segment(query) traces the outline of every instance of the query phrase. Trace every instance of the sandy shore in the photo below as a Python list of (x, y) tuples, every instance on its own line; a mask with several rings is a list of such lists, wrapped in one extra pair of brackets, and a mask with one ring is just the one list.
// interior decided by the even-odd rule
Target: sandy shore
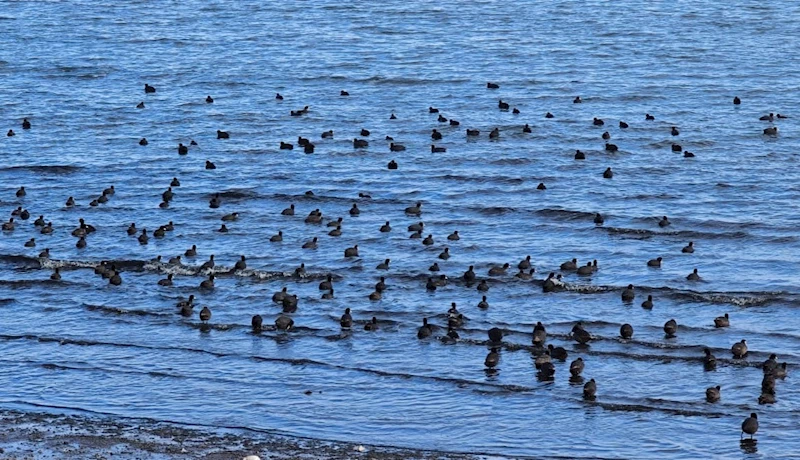
[(262, 459), (459, 459), (478, 458), (459, 454), (382, 447), (294, 438), (254, 432), (231, 430), (215, 431), (147, 420), (48, 414), (3, 410), (0, 414), (0, 459), (88, 459), (153, 460), (182, 459), (239, 460), (248, 455), (257, 455)]

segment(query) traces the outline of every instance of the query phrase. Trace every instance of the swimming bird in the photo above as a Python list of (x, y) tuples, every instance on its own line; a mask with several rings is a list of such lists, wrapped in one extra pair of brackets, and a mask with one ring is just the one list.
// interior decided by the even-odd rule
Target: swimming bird
[(596, 126), (602, 126), (604, 125), (604, 121), (601, 119), (595, 117), (594, 119), (593, 117), (593, 125)]
[(587, 262), (587, 264), (578, 268), (576, 272), (579, 275), (585, 276), (594, 273), (595, 269), (591, 262)]
[(294, 320), (289, 317), (282, 314), (277, 317), (275, 321), (275, 325), (278, 330), (288, 331), (292, 329), (294, 325)]
[(144, 245), (148, 244), (149, 238), (147, 234), (147, 230), (142, 228), (142, 232), (137, 239), (140, 244)]
[(469, 137), (479, 136), (480, 135), (480, 131), (476, 129), (467, 129), (466, 131), (466, 135)]
[[(410, 206), (405, 208), (404, 212), (408, 215), (419, 216), (422, 212), (421, 208), (422, 204), (421, 202), (417, 202), (414, 206)], [(423, 225), (421, 222), (418, 228), (413, 228), (409, 225), (409, 231), (414, 231), (422, 229)]]
[(296, 205), (292, 204), (288, 207), (281, 211), (281, 215), (288, 216), (294, 216), (295, 214), (295, 206)]
[(351, 328), (353, 322), (350, 308), (346, 308), (344, 313), (341, 317), (340, 320), (340, 324), (342, 328), (347, 329)]
[(544, 365), (552, 363), (550, 354), (549, 350), (545, 350), (545, 351), (537, 356), (534, 361), (535, 368), (540, 371)]
[(547, 112), (545, 115), (545, 118), (552, 119), (550, 118), (554, 118), (554, 116), (551, 112)]
[(742, 341), (736, 343), (732, 345), (731, 349), (734, 359), (740, 359), (744, 357), (747, 353), (748, 349), (745, 339), (740, 340)]
[(438, 255), (438, 258), (444, 260), (448, 260), (450, 257), (449, 248), (447, 247), (445, 247), (442, 252)]
[(281, 291), (274, 293), (272, 297), (272, 301), (276, 303), (282, 303), (283, 299), (288, 295), (286, 286), (285, 288), (284, 286)]
[(213, 253), (209, 256), (209, 260), (205, 262), (200, 266), (199, 270), (212, 270), (215, 266), (215, 262)]
[(275, 99), (278, 100), (283, 100), (284, 98), (280, 93), (276, 93)]
[(716, 364), (716, 359), (712, 352), (709, 348), (705, 348), (704, 351), (705, 357), (704, 355), (703, 361), (704, 367), (708, 370), (715, 368)]
[(668, 216), (662, 216), (658, 223), (659, 227), (665, 227), (671, 225), (671, 223), (667, 217)]
[(391, 142), (389, 146), (390, 150), (390, 151), (395, 152), (405, 151), (406, 149), (407, 148), (403, 145), (392, 143)]
[(283, 236), (282, 231), (280, 231), (276, 234), (271, 236), (270, 238), (270, 242), (280, 242), (284, 239), (282, 238)]
[(617, 145), (615, 144), (606, 142), (605, 145), (605, 150), (609, 152), (617, 152), (619, 149)]
[(659, 268), (661, 267), (662, 257), (656, 257), (658, 258), (648, 260), (647, 265), (649, 267), (654, 267)]
[(501, 276), (505, 274), (507, 270), (510, 266), (510, 264), (506, 263), (502, 265), (504, 266), (497, 266), (493, 267), (488, 271), (488, 275), (491, 276)]
[(45, 249), (39, 253), (38, 257), (41, 258), (45, 259), (49, 259), (50, 255), (50, 250), (51, 249), (47, 248)]
[(635, 296), (634, 286), (630, 283), (623, 291), (621, 295), (622, 301), (625, 302), (631, 302), (634, 300)]
[(576, 358), (570, 365), (569, 369), (570, 373), (574, 377), (579, 377), (583, 371), (585, 366), (584, 362), (581, 357)]
[(244, 255), (240, 255), (240, 260), (235, 263), (234, 268), (236, 270), (245, 270), (247, 266), (246, 261), (246, 259)]
[(364, 326), (364, 330), (367, 331), (373, 331), (378, 330), (378, 325), (377, 318), (373, 316), (371, 321), (366, 323)]
[(625, 323), (627, 324), (623, 324), (620, 328), (620, 336), (624, 339), (629, 339), (632, 337), (634, 330), (633, 332), (633, 327), (629, 324)]
[(216, 165), (212, 162), (208, 160), (206, 160), (205, 165), (205, 169), (208, 170), (212, 170), (216, 169)]
[(487, 84), (487, 89), (498, 89), (499, 87), (499, 85), (495, 83), (489, 82)]
[(212, 272), (207, 279), (201, 282), (200, 287), (200, 288), (205, 289), (212, 289), (214, 288), (214, 284), (215, 276)]
[(583, 391), (583, 395), (584, 399), (588, 400), (592, 400), (596, 399), (597, 386), (596, 385), (595, 379), (591, 378), (584, 386)]
[(648, 113), (645, 115), (645, 119), (649, 121), (654, 121), (655, 119), (655, 117)]
[(178, 154), (183, 156), (188, 154), (188, 147), (184, 145), (181, 143), (179, 143), (178, 148)]
[(551, 344), (547, 346), (550, 357), (563, 362), (568, 358), (568, 353), (566, 349), (562, 347), (555, 347)]
[(218, 193), (214, 195), (209, 202), (209, 207), (213, 209), (218, 209), (221, 205), (221, 198), (219, 193)]
[(714, 318), (714, 324), (716, 328), (729, 327), (730, 323), (729, 322), (729, 315), (730, 314), (726, 313), (722, 316)]
[(499, 100), (498, 104), (498, 108), (501, 110), (508, 110), (510, 106), (509, 105), (509, 104), (501, 100)]
[(164, 286), (168, 287), (173, 285), (173, 274), (170, 273), (166, 278), (159, 280), (157, 284), (160, 286)]
[(302, 246), (303, 249), (317, 249), (317, 244), (318, 238), (313, 236), (312, 240), (305, 242)]
[(387, 168), (391, 170), (395, 170), (398, 169), (398, 165), (395, 160), (392, 160), (388, 163)]
[(495, 139), (499, 138), (500, 134), (499, 128), (496, 127), (490, 132), (489, 137), (491, 139)]
[(417, 334), (418, 339), (423, 339), (428, 337), (432, 335), (433, 330), (431, 325), (428, 323), (428, 319), (427, 318), (423, 318), (423, 325), (418, 329), (418, 333)]
[(648, 310), (652, 309), (654, 305), (653, 302), (652, 295), (648, 295), (647, 299), (643, 303), (642, 301), (641, 307)]
[(524, 269), (519, 269), (518, 273), (514, 275), (516, 278), (524, 280), (528, 280), (532, 279), (535, 272), (535, 269), (531, 268), (527, 273)]
[(495, 327), (489, 329), (487, 333), (488, 335), (489, 341), (495, 343), (499, 343), (502, 341), (503, 337), (503, 330), (499, 328)]
[(7, 137), (11, 137), (15, 136), (15, 131), (14, 133), (13, 129), (9, 129), (9, 131), (7, 133)]
[(391, 229), (390, 222), (386, 220), (385, 224), (380, 227), (380, 232), (382, 233), (386, 233), (391, 232), (392, 227)]
[(768, 375), (773, 375), (775, 370), (779, 365), (777, 361), (777, 355), (773, 353), (769, 357), (762, 365), (762, 370), (765, 375), (770, 374)]
[(544, 326), (541, 322), (536, 322), (538, 323), (534, 326), (532, 338), (532, 344), (535, 346), (542, 346), (546, 340), (547, 335), (546, 330)]
[(298, 304), (298, 299), (297, 295), (291, 294), (292, 295), (286, 294), (282, 300), (282, 308), (284, 313), (292, 313), (296, 312)]
[(667, 337), (670, 338), (674, 337), (677, 331), (677, 323), (674, 319), (670, 319), (664, 324), (663, 329)]
[(227, 132), (219, 130), (217, 130), (217, 139), (228, 139), (230, 138), (230, 134)]
[(441, 140), (443, 136), (442, 136), (441, 132), (437, 131), (436, 129), (432, 129), (431, 135), (431, 139), (434, 140)]
[(678, 136), (680, 134), (677, 128), (673, 126), (671, 129), (671, 135), (674, 136)]
[(437, 285), (433, 280), (431, 277), (428, 277), (426, 284), (426, 290), (431, 292), (436, 290), (438, 286)]
[(750, 439), (752, 439), (753, 435), (757, 432), (759, 427), (758, 418), (756, 413), (751, 413), (750, 416), (743, 421), (741, 426), (742, 432), (740, 439), (746, 434), (750, 434)]
[(591, 336), (589, 332), (584, 329), (581, 322), (577, 322), (573, 327), (570, 334), (575, 341), (580, 344), (586, 344), (591, 340)]
[(253, 331), (257, 333), (261, 331), (262, 329), (263, 322), (263, 318), (259, 315), (254, 315), (251, 320), (251, 327)]
[(381, 263), (376, 266), (376, 269), (381, 270), (388, 270), (389, 268), (390, 263), (390, 259), (387, 258)]
[(358, 245), (354, 245), (354, 246), (350, 248), (346, 248), (344, 252), (344, 257), (358, 257), (359, 255), (358, 249)]
[(341, 226), (343, 222), (343, 218), (341, 217), (340, 217), (335, 220), (333, 220), (327, 223), (327, 227), (337, 227)]
[(737, 95), (735, 98), (734, 96), (733, 103), (735, 105), (740, 105), (741, 103), (741, 101), (739, 97)]
[(528, 124), (525, 124), (523, 127), (522, 132), (525, 133), (531, 133), (532, 131), (532, 130)]
[(55, 267), (53, 272), (50, 277), (50, 280), (57, 281), (61, 280), (60, 270), (59, 267)]
[(693, 242), (689, 242), (688, 245), (682, 248), (682, 253), (693, 253), (694, 251), (694, 249)]
[(613, 177), (613, 172), (609, 166), (603, 173), (603, 178), (608, 179), (612, 179)]
[(36, 247), (35, 238), (31, 238), (31, 239), (27, 241), (24, 243), (24, 247)]
[(360, 215), (360, 211), (356, 203), (353, 203), (353, 204), (350, 210), (349, 209), (349, 214), (352, 216), (356, 216)]
[(482, 296), (482, 300), (477, 304), (477, 307), (480, 309), (488, 309), (489, 307), (489, 305), (487, 301), (487, 297), (486, 296)]
[(489, 286), (486, 280), (481, 280), (478, 285), (476, 289), (480, 292), (486, 292), (489, 290)]
[(342, 235), (342, 233), (341, 226), (336, 226), (335, 228), (328, 232), (328, 235), (334, 237), (338, 237)]
[(375, 287), (375, 291), (379, 293), (380, 293), (386, 290), (385, 277), (381, 276), (378, 282), (376, 283)]
[(109, 283), (112, 285), (118, 286), (122, 284), (122, 279), (118, 271), (114, 270), (110, 277), (109, 278)]
[(698, 273), (698, 269), (696, 267), (691, 274), (687, 275), (686, 279), (690, 281), (699, 281), (702, 279), (701, 278)]
[(187, 257), (195, 257), (197, 254), (197, 249), (196, 245), (192, 245), (192, 247), (188, 249), (184, 252), (184, 255)]
[(763, 130), (763, 134), (766, 135), (771, 135), (773, 136), (778, 134), (778, 128), (776, 127), (771, 127), (767, 128), (764, 128)]
[(573, 101), (573, 103), (582, 103), (582, 100), (580, 96), (576, 96)]
[(720, 393), (721, 385), (716, 385), (718, 386), (707, 388), (706, 391), (706, 400), (710, 403), (718, 402), (720, 399)]
[(560, 269), (563, 271), (572, 271), (577, 270), (577, 260), (578, 259), (574, 258), (572, 260), (564, 262), (560, 265)]
[(611, 138), (611, 136), (609, 132), (607, 131), (603, 133), (601, 137), (603, 138), (601, 139), (607, 140)]
[(146, 83), (144, 85), (144, 92), (147, 93), (154, 93), (156, 92), (156, 88)]

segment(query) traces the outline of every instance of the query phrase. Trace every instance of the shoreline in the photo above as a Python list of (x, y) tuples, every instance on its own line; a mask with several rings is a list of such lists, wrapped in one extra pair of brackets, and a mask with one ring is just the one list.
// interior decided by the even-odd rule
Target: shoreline
[(239, 460), (249, 455), (258, 455), (261, 460), (302, 458), (307, 459), (469, 459), (486, 458), (468, 454), (432, 451), (310, 439), (228, 428), (215, 429), (144, 419), (103, 416), (69, 415), (4, 409), (0, 411), (0, 421), (4, 428), (0, 433), (0, 460), (46, 459), (77, 459), (166, 460), (170, 459)]

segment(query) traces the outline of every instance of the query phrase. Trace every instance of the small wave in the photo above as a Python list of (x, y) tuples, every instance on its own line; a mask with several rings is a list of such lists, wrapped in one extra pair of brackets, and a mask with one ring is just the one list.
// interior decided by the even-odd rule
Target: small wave
[(588, 212), (559, 209), (545, 208), (535, 212), (537, 215), (567, 220), (583, 220), (593, 218), (596, 214)]
[(511, 158), (507, 159), (501, 159), (495, 160), (490, 162), (490, 164), (497, 165), (520, 165), (532, 163), (532, 160), (525, 158)]
[(80, 171), (82, 168), (78, 166), (66, 165), (32, 165), (30, 166), (13, 166), (0, 168), (0, 171), (26, 171), (41, 174), (56, 174), (60, 175), (71, 174)]
[(167, 313), (153, 312), (142, 310), (132, 310), (119, 307), (116, 307), (100, 305), (84, 304), (85, 308), (90, 311), (98, 311), (103, 313), (119, 315), (151, 316), (160, 317), (173, 316)]
[(606, 231), (611, 234), (630, 235), (628, 236), (643, 238), (650, 238), (654, 236), (670, 236), (687, 239), (743, 239), (751, 236), (749, 233), (740, 231), (715, 233), (707, 232), (702, 232), (686, 230), (680, 231), (657, 231), (645, 229), (637, 229), (617, 227), (596, 227)]
[(511, 207), (494, 206), (492, 207), (475, 207), (469, 208), (483, 215), (490, 216), (497, 216), (515, 212), (517, 210)]

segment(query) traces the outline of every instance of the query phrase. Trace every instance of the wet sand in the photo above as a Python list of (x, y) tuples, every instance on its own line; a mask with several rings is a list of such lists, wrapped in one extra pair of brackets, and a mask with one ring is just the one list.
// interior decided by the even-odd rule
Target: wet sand
[(61, 459), (86, 459), (155, 460), (178, 459), (239, 460), (248, 455), (258, 455), (262, 460), (271, 459), (465, 459), (480, 458), (475, 456), (429, 451), (413, 450), (296, 438), (239, 430), (216, 431), (199, 427), (189, 427), (140, 419), (97, 417), (32, 413), (5, 410), (0, 412), (0, 459), (34, 459), (38, 460)]

